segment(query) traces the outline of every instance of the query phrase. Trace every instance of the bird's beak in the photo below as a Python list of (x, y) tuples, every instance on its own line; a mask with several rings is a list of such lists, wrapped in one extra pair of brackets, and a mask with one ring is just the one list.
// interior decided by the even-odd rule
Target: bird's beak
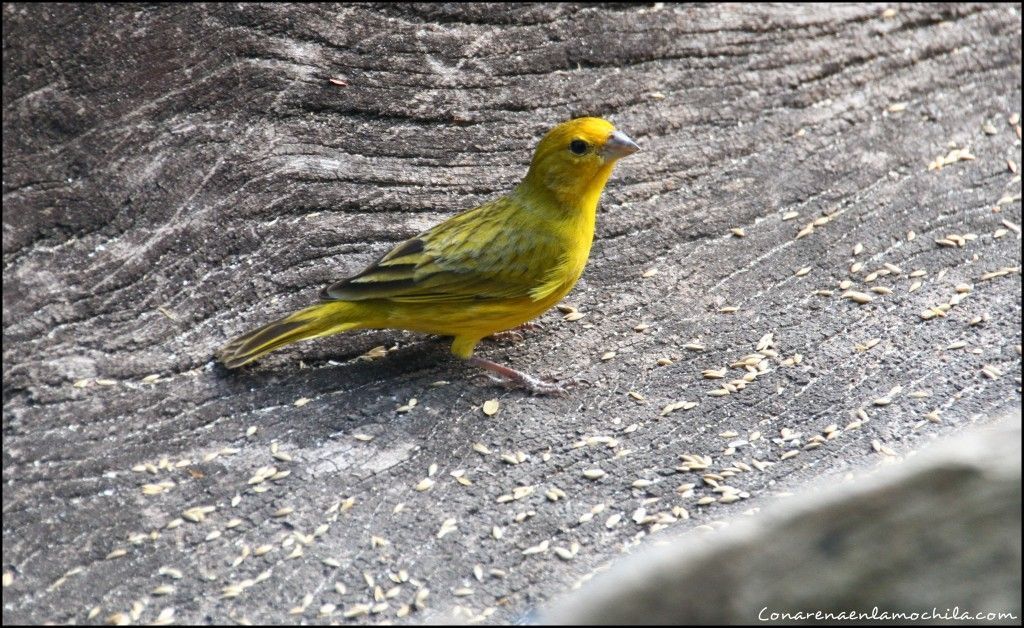
[(618, 159), (632, 154), (641, 149), (630, 137), (620, 131), (614, 131), (606, 142), (601, 152), (606, 159)]

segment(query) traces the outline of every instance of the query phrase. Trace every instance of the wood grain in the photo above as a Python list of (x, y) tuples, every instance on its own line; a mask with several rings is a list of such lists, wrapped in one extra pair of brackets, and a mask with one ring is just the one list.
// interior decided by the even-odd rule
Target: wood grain
[[(335, 603), (331, 619), (376, 603), (364, 572), (387, 592), (400, 569), (412, 578), (366, 623), (390, 619), (423, 588), (431, 592), (415, 620), (438, 611), (512, 621), (651, 533), (631, 516), (687, 508), (683, 528), (739, 514), (778, 491), (889, 458), (871, 447), (876, 440), (901, 457), (926, 441), (1020, 405), (1020, 180), (1006, 163), (1021, 164), (1019, 128), (1007, 121), (1021, 105), (1021, 18), (1019, 5), (920, 5), (883, 15), (887, 5), (830, 6), (48, 5), (5, 4), (3, 109), (4, 569), (4, 622), (24, 622), (105, 620), (120, 612), (149, 623), (170, 606), (179, 622), (328, 620), (317, 609)], [(540, 399), (505, 391), (448, 358), (443, 342), (400, 332), (367, 332), (303, 343), (238, 374), (212, 364), (212, 351), (229, 337), (311, 301), (325, 285), (365, 266), (394, 243), (515, 185), (539, 136), (557, 121), (580, 114), (606, 115), (644, 147), (618, 169), (604, 196), (591, 263), (569, 301), (587, 316), (572, 323), (551, 312), (520, 343), (485, 346), (482, 355), (536, 372), (581, 380), (572, 399)], [(714, 471), (754, 459), (778, 464), (727, 479), (749, 496), (733, 504), (696, 505), (713, 491), (693, 472), (677, 472), (681, 453), (712, 456)], [(770, 332), (777, 352), (765, 374), (735, 395), (709, 396), (720, 383), (699, 375), (745, 356)], [(871, 420), (810, 451), (802, 447), (830, 424), (846, 427), (860, 408)], [(961, 282), (974, 288), (944, 317), (923, 321), (920, 312), (948, 301)], [(839, 297), (841, 279), (876, 298), (864, 306)], [(927, 169), (956, 143), (976, 158)], [(217, 506), (203, 521), (167, 525), (198, 506)], [(268, 571), (269, 578), (224, 598), (225, 588)], [(249, 480), (268, 465), (291, 475), (256, 484)], [(354, 358), (379, 345), (395, 349), (372, 363)], [(962, 247), (935, 244), (950, 234), (977, 234)], [(753, 432), (764, 436), (725, 456), (723, 448)], [(663, 406), (683, 399), (700, 405), (661, 416)], [(573, 444), (596, 435), (616, 438), (614, 446)], [(902, 272), (863, 282), (887, 262)], [(144, 484), (174, 482), (159, 495), (144, 495)], [(498, 499), (528, 485), (534, 492), (510, 503)], [(493, 418), (478, 409), (491, 397), (502, 404)], [(503, 463), (500, 453), (528, 453), (521, 465)], [(435, 463), (434, 488), (415, 491)], [(166, 565), (183, 571), (177, 582), (158, 572)], [(582, 477), (592, 467), (608, 472), (597, 482)], [(1003, 267), (1016, 270), (988, 281), (979, 277)], [(571, 561), (553, 552), (580, 543)], [(795, 236), (816, 218), (824, 221), (808, 236)], [(981, 374), (986, 363), (1002, 370), (995, 380)], [(692, 496), (674, 490), (687, 481), (698, 484)], [(887, 407), (872, 403), (900, 386)], [(458, 530), (437, 538), (449, 517)], [(783, 427), (800, 436), (775, 443)], [(547, 553), (522, 554), (546, 540)], [(914, 269), (927, 271), (910, 293)], [(588, 524), (579, 517), (603, 506)]]

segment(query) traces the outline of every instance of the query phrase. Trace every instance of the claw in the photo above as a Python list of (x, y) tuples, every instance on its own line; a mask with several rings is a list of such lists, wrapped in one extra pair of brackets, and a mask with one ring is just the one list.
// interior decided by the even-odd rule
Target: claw
[(568, 391), (562, 386), (556, 383), (543, 380), (522, 372), (473, 355), (467, 360), (472, 364), (490, 371), (489, 378), (503, 385), (527, 389), (534, 394), (541, 395), (568, 396)]

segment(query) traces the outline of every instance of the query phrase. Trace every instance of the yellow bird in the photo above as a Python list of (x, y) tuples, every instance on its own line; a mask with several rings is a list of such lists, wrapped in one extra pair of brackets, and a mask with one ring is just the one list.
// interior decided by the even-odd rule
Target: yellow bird
[(321, 294), (321, 302), (231, 340), (219, 351), (218, 358), (228, 368), (237, 368), (269, 352), (298, 341), (356, 329), (393, 328), (454, 337), (452, 353), (536, 393), (563, 393), (560, 386), (473, 355), (476, 345), (487, 336), (522, 325), (557, 304), (573, 287), (583, 272), (592, 244), (598, 200), (617, 160), (640, 150), (636, 143), (604, 119), (588, 117), (569, 120), (551, 129), (539, 142), (525, 178), (512, 192), (447, 220), (397, 246), (362, 272), (327, 287)]

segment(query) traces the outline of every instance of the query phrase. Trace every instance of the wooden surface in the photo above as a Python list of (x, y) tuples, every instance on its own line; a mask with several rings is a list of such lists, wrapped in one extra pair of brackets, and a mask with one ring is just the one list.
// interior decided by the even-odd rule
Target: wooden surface
[[(663, 525), (679, 530), (727, 518), (816, 478), (877, 464), (1020, 404), (1020, 139), (1021, 25), (1019, 5), (843, 6), (85, 6), (4, 4), (3, 116), (3, 550), (5, 622), (155, 621), (171, 607), (177, 622), (210, 622), (387, 621), (422, 601), (403, 621), (421, 621), (439, 612), (490, 622), (516, 620)], [(555, 122), (584, 113), (609, 117), (644, 148), (619, 166), (605, 193), (589, 268), (568, 301), (586, 316), (571, 323), (553, 310), (519, 342), (482, 344), (480, 354), (536, 373), (580, 380), (569, 399), (534, 398), (504, 390), (448, 357), (445, 342), (402, 332), (374, 331), (303, 343), (238, 373), (215, 367), (210, 355), (225, 339), (315, 299), (323, 285), (362, 268), (396, 242), (515, 185), (539, 136)], [(732, 368), (724, 381), (701, 378), (754, 352), (767, 333), (773, 343), (767, 372), (733, 395), (707, 394), (745, 371)], [(711, 457), (711, 472), (771, 461), (721, 480), (742, 492), (738, 502), (697, 505), (702, 497), (722, 497), (694, 471), (678, 471), (684, 453)], [(921, 312), (950, 301), (960, 283), (972, 287), (944, 316), (922, 321)], [(845, 279), (875, 300), (864, 305), (840, 297)], [(378, 345), (394, 350), (371, 362), (355, 359)], [(834, 423), (838, 437), (804, 448)], [(888, 262), (901, 272), (864, 281)], [(699, 404), (662, 415), (664, 406), (682, 400)], [(488, 398), (501, 401), (496, 416), (480, 411)], [(435, 464), (432, 489), (416, 491)]]
[(754, 619), (774, 624), (936, 621), (957, 619), (962, 623), (981, 622), (1012, 626), (1021, 615), (1021, 416), (1017, 413), (917, 451), (912, 459), (880, 469), (817, 482), (751, 516), (735, 518), (729, 527), (710, 534), (688, 533), (672, 539), (666, 534), (579, 589), (546, 606), (542, 620), (555, 625), (636, 625), (638, 618), (656, 625), (747, 625)]

